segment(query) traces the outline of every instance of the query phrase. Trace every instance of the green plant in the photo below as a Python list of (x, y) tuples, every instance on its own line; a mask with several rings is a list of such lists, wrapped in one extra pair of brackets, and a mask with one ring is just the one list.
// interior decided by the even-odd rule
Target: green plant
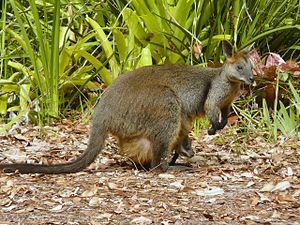
[(242, 47), (256, 41), (262, 49), (274, 51), (281, 48), (285, 49), (284, 46), (289, 46), (296, 45), (299, 41), (300, 19), (300, 6), (298, 0), (292, 0), (274, 1), (270, 0), (252, 1), (244, 1), (236, 0), (233, 6), (233, 10), (235, 18), (233, 21), (234, 25), (234, 39), (236, 43), (239, 38)]
[(193, 128), (194, 135), (195, 137), (199, 137), (201, 130), (208, 130), (209, 126), (210, 126), (209, 121), (207, 117), (202, 117), (200, 118), (196, 120), (195, 120)]
[(18, 113), (25, 111), (31, 119), (37, 122), (50, 121), (53, 117), (57, 118), (59, 114), (80, 106), (84, 108), (90, 108), (93, 103), (89, 97), (91, 92), (102, 92), (103, 87), (107, 86), (122, 72), (128, 71), (146, 65), (168, 63), (183, 63), (201, 65), (205, 65), (211, 60), (218, 61), (222, 56), (221, 51), (218, 45), (220, 40), (232, 40), (236, 46), (243, 47), (255, 41), (263, 52), (273, 49), (287, 49), (291, 56), (299, 51), (299, 17), (300, 7), (297, 0), (271, 1), (273, 0), (253, 1), (237, 0), (233, 1), (199, 0), (131, 0), (89, 1), (79, 0), (75, 2), (63, 1), (27, 1), (11, 0), (2, 2), (0, 54), (0, 114), (6, 119), (9, 112)]
[[(277, 141), (278, 135), (279, 130), (283, 136), (287, 138), (294, 136), (298, 136), (299, 132), (300, 120), (300, 96), (298, 91), (294, 87), (290, 81), (289, 86), (291, 90), (292, 95), (291, 99), (291, 103), (289, 106), (285, 106), (282, 102), (278, 100), (278, 95), (275, 101), (273, 112), (269, 114), (269, 109), (264, 98), (263, 103), (263, 115), (262, 119), (266, 128), (269, 132), (270, 137)], [(278, 94), (278, 82), (277, 83), (276, 90), (277, 96)]]
[[(70, 25), (69, 27), (63, 25), (64, 18), (74, 16), (70, 10), (64, 14), (59, 1), (53, 2), (55, 3), (30, 1), (26, 4), (22, 2), (11, 0), (9, 6), (14, 12), (15, 18), (10, 18), (13, 23), (17, 22), (15, 26), (11, 25), (5, 26), (5, 17), (3, 16), (1, 21), (4, 27), (1, 37), (2, 37), (1, 48), (5, 49), (6, 53), (5, 57), (1, 58), (1, 65), (2, 73), (7, 75), (7, 79), (2, 78), (0, 81), (0, 90), (4, 92), (1, 97), (0, 102), (0, 111), (3, 116), (9, 111), (17, 112), (21, 110), (26, 112), (34, 122), (41, 122), (50, 120), (58, 117), (60, 106), (70, 102), (68, 95), (73, 89), (80, 90), (80, 87), (84, 86), (90, 89), (99, 89), (99, 85), (89, 80), (97, 74), (91, 70), (95, 68), (100, 74), (107, 85), (112, 81), (109, 73), (105, 67), (106, 62), (102, 63), (95, 57), (88, 53), (89, 49), (100, 43), (88, 41), (96, 35), (94, 33), (88, 34), (73, 45), (71, 43), (74, 33), (69, 30), (72, 28), (76, 29)], [(6, 36), (12, 40), (9, 44), (4, 42)], [(76, 67), (75, 63), (81, 63), (84, 65)], [(42, 20), (40, 18), (41, 11), (44, 16)], [(13, 99), (13, 103), (9, 103), (8, 99)], [(18, 50), (11, 51), (14, 47)], [(82, 63), (82, 59), (87, 59)], [(91, 65), (87, 65), (89, 61)]]

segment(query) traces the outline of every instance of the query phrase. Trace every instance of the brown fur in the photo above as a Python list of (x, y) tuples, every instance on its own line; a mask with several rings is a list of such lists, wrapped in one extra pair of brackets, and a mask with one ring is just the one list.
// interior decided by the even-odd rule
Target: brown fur
[(242, 58), (245, 60), (246, 60), (250, 57), (249, 56), (247, 53), (243, 52), (238, 52), (240, 53), (237, 53), (233, 55), (232, 56), (232, 57), (227, 58), (227, 63), (235, 64), (233, 63), (235, 63)]
[[(238, 95), (241, 82), (250, 84), (254, 81), (249, 58), (239, 57), (243, 53), (235, 54), (229, 42), (223, 42), (223, 48), (226, 58), (235, 60), (226, 63), (220, 68), (204, 68), (187, 65), (165, 65), (144, 67), (119, 76), (107, 90), (96, 107), (87, 150), (76, 160), (63, 164), (46, 165), (24, 164), (0, 164), (0, 168), (7, 172), (13, 172), (17, 170), (21, 173), (68, 173), (81, 171), (93, 162), (103, 147), (104, 141), (109, 133), (117, 137), (121, 151), (136, 163), (149, 164), (152, 169), (157, 168), (164, 171), (168, 168), (167, 158), (170, 152), (175, 150), (175, 155), (182, 154), (192, 155), (188, 135), (192, 126), (194, 119), (205, 113), (211, 122), (211, 127), (208, 131), (209, 134), (215, 134), (217, 130), (221, 129), (227, 124), (227, 116), (231, 103)], [(221, 121), (219, 118), (221, 113)]]

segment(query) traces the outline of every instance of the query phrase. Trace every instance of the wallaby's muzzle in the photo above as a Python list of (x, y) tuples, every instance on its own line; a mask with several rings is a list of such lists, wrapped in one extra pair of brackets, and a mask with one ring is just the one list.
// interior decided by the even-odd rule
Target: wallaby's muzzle
[(253, 76), (249, 78), (249, 84), (252, 84), (252, 86), (255, 82), (255, 78)]

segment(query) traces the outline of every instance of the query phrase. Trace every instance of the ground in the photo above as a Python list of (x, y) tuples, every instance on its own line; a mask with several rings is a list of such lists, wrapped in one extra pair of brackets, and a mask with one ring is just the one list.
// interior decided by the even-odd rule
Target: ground
[[(289, 224), (300, 224), (300, 138), (287, 139), (279, 138), (278, 142), (274, 144), (266, 142), (264, 138), (250, 134), (233, 134), (234, 128), (227, 127), (216, 135), (208, 136), (206, 131), (201, 132), (198, 138), (194, 139), (193, 146), (197, 155), (188, 162), (192, 165), (192, 170), (184, 171), (171, 171), (161, 174), (146, 171), (136, 170), (125, 157), (119, 155), (114, 140), (109, 137), (105, 148), (96, 161), (84, 171), (75, 174), (57, 175), (41, 175), (37, 174), (29, 175), (0, 173), (0, 224), (164, 224)], [(19, 126), (5, 133), (0, 134), (0, 163), (20, 161), (45, 163), (62, 162), (76, 158), (86, 147), (88, 138), (88, 125), (63, 120), (60, 124), (45, 128), (44, 139), (42, 139), (38, 128), (33, 126)], [(185, 162), (185, 158), (180, 161)]]

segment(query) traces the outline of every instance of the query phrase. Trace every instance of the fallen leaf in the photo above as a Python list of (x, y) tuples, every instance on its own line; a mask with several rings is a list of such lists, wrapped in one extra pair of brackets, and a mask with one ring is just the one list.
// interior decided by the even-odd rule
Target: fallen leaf
[(260, 197), (259, 203), (270, 202), (270, 199), (264, 195), (258, 192), (255, 193)]
[(294, 172), (293, 174), (293, 171), (291, 167), (287, 167), (287, 176), (293, 176)]
[(211, 179), (215, 181), (221, 181), (224, 179), (220, 176), (211, 176)]
[(49, 210), (53, 212), (58, 212), (62, 211), (63, 205), (59, 204), (61, 205), (58, 205), (54, 207), (51, 209)]
[(98, 219), (110, 219), (111, 218), (113, 214), (109, 213), (102, 213), (104, 214), (99, 214), (95, 217)]
[(215, 198), (211, 198), (206, 201), (206, 202), (211, 204), (216, 202), (218, 200)]
[(280, 202), (295, 202), (297, 201), (292, 195), (286, 194), (279, 194), (276, 199)]
[(283, 181), (279, 183), (272, 189), (272, 192), (277, 191), (283, 191), (291, 187), (291, 185), (289, 181)]
[(28, 138), (20, 134), (15, 134), (14, 136), (17, 140), (29, 142)]
[(256, 182), (250, 181), (249, 181), (246, 186), (246, 187), (250, 187), (256, 184), (254, 183)]
[(95, 207), (99, 206), (100, 200), (99, 198), (94, 196), (94, 197), (91, 198), (89, 202), (89, 206), (94, 207)]
[(141, 217), (133, 218), (135, 219), (131, 220), (131, 224), (132, 223), (143, 225), (150, 224), (152, 223), (152, 220), (143, 216), (139, 216)]
[(26, 213), (34, 211), (35, 207), (33, 206), (29, 206), (25, 208), (23, 208), (20, 210), (15, 211), (16, 214)]
[(118, 205), (116, 210), (113, 211), (117, 214), (119, 214), (123, 213), (124, 209), (125, 206), (123, 202), (120, 202), (119, 205)]
[(260, 202), (260, 198), (255, 196), (255, 197), (252, 198), (251, 201), (250, 205), (253, 206), (259, 205), (257, 204)]
[(114, 190), (118, 188), (118, 185), (114, 183), (109, 182), (107, 185), (110, 190)]
[(208, 187), (210, 188), (199, 190), (201, 189), (197, 190), (196, 189), (196, 194), (200, 196), (211, 196), (224, 194), (224, 190), (222, 188), (216, 187)]
[(245, 172), (241, 174), (241, 177), (252, 178), (253, 177), (253, 173), (249, 172)]
[(97, 192), (98, 191), (98, 187), (94, 186), (94, 187), (88, 190), (84, 191), (81, 195), (81, 197), (90, 197), (94, 196)]
[(10, 149), (12, 150), (6, 151), (2, 154), (5, 155), (8, 159), (12, 160), (21, 161), (25, 161), (27, 159), (26, 154), (27, 153), (19, 149)]
[(260, 218), (257, 216), (251, 215), (246, 216), (241, 218), (242, 221), (246, 220), (259, 221), (260, 221)]
[(0, 199), (0, 206), (10, 206), (12, 202), (10, 199), (6, 198), (2, 199)]
[(175, 176), (171, 174), (162, 173), (157, 176), (160, 178), (167, 179), (171, 179), (175, 178)]
[(207, 213), (203, 213), (203, 216), (207, 218), (208, 220), (213, 221), (213, 215)]
[(16, 205), (12, 205), (8, 207), (4, 207), (1, 209), (5, 212), (9, 212), (18, 207)]
[(300, 189), (298, 190), (296, 190), (293, 195), (293, 197), (300, 197)]
[(282, 215), (275, 210), (272, 215), (271, 217), (274, 218), (278, 218), (278, 220), (281, 216)]
[(169, 185), (171, 188), (178, 189), (178, 190), (183, 188), (184, 186), (182, 184), (183, 180), (178, 180), (180, 181), (176, 181), (169, 184), (171, 185)]
[(184, 186), (180, 191), (181, 192), (190, 193), (194, 193), (197, 191), (195, 189), (190, 187)]
[(260, 190), (260, 192), (270, 192), (274, 189), (274, 185), (273, 182), (269, 182), (271, 183), (266, 183)]

